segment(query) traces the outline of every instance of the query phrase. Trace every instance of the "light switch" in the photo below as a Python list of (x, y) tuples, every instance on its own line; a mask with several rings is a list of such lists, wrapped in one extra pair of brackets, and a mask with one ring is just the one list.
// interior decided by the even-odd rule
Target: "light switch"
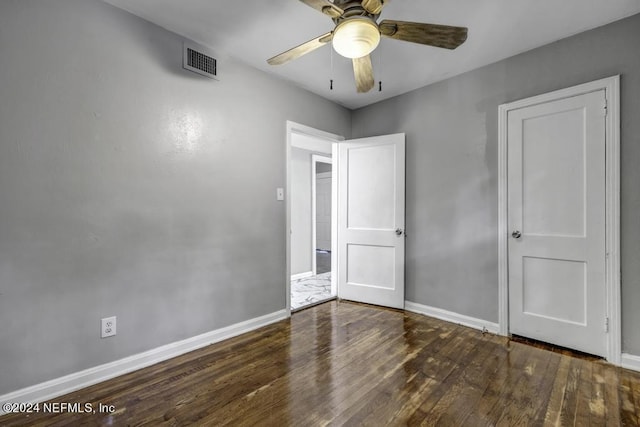
[(277, 200), (279, 201), (283, 201), (284, 199), (284, 189), (282, 188), (277, 188)]

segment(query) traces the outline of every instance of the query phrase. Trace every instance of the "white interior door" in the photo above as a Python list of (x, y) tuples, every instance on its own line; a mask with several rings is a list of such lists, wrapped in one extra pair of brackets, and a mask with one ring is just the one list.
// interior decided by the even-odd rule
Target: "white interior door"
[(338, 144), (338, 296), (344, 299), (397, 308), (404, 308), (404, 268), (405, 160), (405, 134), (390, 135), (347, 141)]
[(606, 357), (605, 212), (605, 92), (601, 90), (590, 93), (509, 111), (507, 135), (508, 141), (508, 221), (511, 235), (508, 242), (509, 292), (509, 328), (512, 333)]

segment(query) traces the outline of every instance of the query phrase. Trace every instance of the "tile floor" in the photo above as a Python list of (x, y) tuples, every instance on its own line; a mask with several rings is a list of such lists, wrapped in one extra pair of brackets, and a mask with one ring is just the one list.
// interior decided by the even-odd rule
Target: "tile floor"
[(331, 272), (327, 272), (318, 275), (292, 281), (291, 284), (291, 310), (296, 310), (328, 300), (332, 298), (331, 291)]
[(291, 286), (291, 309), (296, 310), (322, 302), (326, 301), (334, 297), (331, 293), (331, 253), (327, 251), (318, 250), (316, 254), (317, 275), (310, 277), (292, 281)]

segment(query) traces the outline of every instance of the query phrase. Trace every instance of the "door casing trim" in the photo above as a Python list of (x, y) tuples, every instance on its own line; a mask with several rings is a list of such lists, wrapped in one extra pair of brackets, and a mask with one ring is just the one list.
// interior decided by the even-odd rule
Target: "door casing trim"
[[(605, 283), (607, 300), (605, 310), (609, 321), (607, 341), (607, 361), (616, 365), (621, 365), (621, 291), (620, 268), (620, 75), (610, 77), (505, 104), (499, 105), (498, 156), (498, 280), (499, 334), (505, 336), (509, 335), (508, 258), (508, 181), (507, 138), (508, 112), (518, 109), (600, 90), (604, 90), (607, 104), (605, 144), (606, 168), (605, 176), (606, 226), (606, 270)], [(603, 318), (603, 329), (606, 322)]]

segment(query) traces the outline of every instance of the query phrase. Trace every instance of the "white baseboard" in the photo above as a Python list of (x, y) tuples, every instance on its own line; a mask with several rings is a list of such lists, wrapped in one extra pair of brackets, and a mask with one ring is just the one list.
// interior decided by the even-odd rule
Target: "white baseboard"
[(416, 313), (428, 316), (480, 330), (484, 330), (497, 335), (499, 331), (499, 325), (496, 323), (490, 322), (438, 308), (428, 306), (409, 301), (405, 301), (405, 310)]
[(632, 369), (630, 370), (640, 371), (640, 356), (634, 355), (627, 353), (622, 353), (621, 358), (621, 365), (623, 368)]
[(301, 279), (313, 276), (313, 271), (309, 271), (307, 272), (300, 273), (292, 275), (291, 274), (291, 279), (292, 281)]
[(166, 345), (138, 354), (78, 372), (22, 389), (0, 396), (0, 416), (5, 413), (2, 409), (3, 403), (29, 403), (42, 402), (98, 383), (166, 360), (232, 337), (240, 335), (287, 318), (287, 310), (280, 310), (266, 315), (245, 321)]

